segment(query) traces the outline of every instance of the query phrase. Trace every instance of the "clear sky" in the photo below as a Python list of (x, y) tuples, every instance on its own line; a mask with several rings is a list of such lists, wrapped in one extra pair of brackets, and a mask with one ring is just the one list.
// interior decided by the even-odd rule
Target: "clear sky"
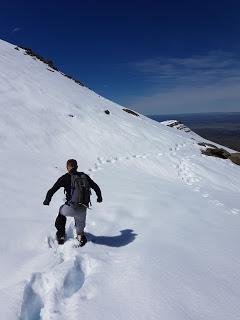
[(156, 114), (198, 112), (217, 112), (240, 111), (240, 2), (231, 0), (185, 1), (154, 1), (150, 0), (142, 1), (103, 1), (88, 0), (80, 1), (31, 1), (1, 0), (0, 5), (0, 38), (9, 42), (31, 48), (41, 55), (54, 61), (56, 66), (64, 72), (72, 75), (101, 95), (145, 114)]

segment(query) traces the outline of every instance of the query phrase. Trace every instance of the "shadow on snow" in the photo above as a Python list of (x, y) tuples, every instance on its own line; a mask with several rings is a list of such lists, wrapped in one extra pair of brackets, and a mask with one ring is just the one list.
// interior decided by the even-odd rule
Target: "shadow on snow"
[(91, 241), (96, 244), (109, 246), (112, 247), (121, 247), (127, 245), (135, 240), (137, 234), (132, 232), (134, 231), (130, 229), (126, 229), (119, 232), (122, 234), (115, 236), (96, 236), (90, 233), (86, 233), (86, 235), (89, 241)]

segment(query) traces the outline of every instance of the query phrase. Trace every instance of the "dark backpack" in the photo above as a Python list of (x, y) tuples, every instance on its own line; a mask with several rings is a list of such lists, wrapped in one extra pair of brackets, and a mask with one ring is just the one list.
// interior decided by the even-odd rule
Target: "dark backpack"
[(90, 184), (86, 175), (82, 173), (80, 176), (75, 174), (71, 174), (71, 199), (69, 202), (70, 206), (71, 206), (76, 209), (77, 208), (81, 206), (89, 207), (91, 192)]

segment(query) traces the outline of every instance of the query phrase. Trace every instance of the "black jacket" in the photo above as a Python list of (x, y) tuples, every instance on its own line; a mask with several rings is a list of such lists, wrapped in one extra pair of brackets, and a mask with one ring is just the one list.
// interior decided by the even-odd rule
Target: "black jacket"
[[(71, 177), (70, 173), (66, 173), (57, 180), (57, 181), (50, 190), (48, 190), (45, 201), (43, 202), (47, 202), (49, 204), (51, 200), (54, 193), (62, 187), (63, 187), (66, 194), (66, 199), (68, 202), (71, 198)], [(98, 198), (98, 200), (102, 201), (102, 198), (101, 191), (98, 185), (86, 174), (82, 172), (74, 172), (74, 174), (76, 174), (80, 176), (81, 174), (85, 174), (87, 177), (89, 181), (90, 186), (95, 192)]]

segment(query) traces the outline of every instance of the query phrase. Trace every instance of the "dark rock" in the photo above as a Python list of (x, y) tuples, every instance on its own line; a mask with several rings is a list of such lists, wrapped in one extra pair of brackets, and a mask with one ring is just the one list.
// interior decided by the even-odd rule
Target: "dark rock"
[(232, 162), (238, 165), (240, 165), (240, 153), (232, 153), (229, 158)]
[(218, 147), (212, 144), (203, 142), (199, 142), (198, 145), (202, 146), (207, 147), (207, 146), (212, 148), (216, 148)]
[[(81, 82), (79, 80), (73, 79), (76, 83), (84, 87), (85, 85)], [(90, 89), (90, 88), (89, 87), (89, 89)]]
[(21, 50), (17, 47), (14, 48), (14, 49), (19, 51)]
[(75, 79), (71, 76), (66, 74), (63, 74), (63, 75), (71, 80), (72, 80), (76, 83), (84, 87), (84, 84), (80, 82), (80, 81)]
[(68, 114), (69, 117), (74, 117), (74, 115), (72, 114)]
[(201, 150), (202, 154), (209, 156), (212, 156), (224, 159), (228, 159), (229, 158), (231, 154), (229, 152), (222, 148), (208, 148), (205, 150)]
[(103, 111), (108, 115), (110, 114), (110, 111), (108, 110)]
[(73, 79), (70, 75), (64, 74), (64, 76), (72, 80)]
[[(174, 127), (181, 124), (183, 124), (179, 121), (173, 121), (173, 122), (168, 124), (167, 126), (172, 127)], [(178, 128), (181, 130), (182, 128), (183, 127)]]
[(140, 115), (132, 110), (125, 108), (121, 109), (126, 112), (135, 116), (139, 116)]
[(47, 65), (54, 69), (54, 67), (56, 70), (56, 67), (54, 65), (53, 61), (51, 60), (47, 60)]

